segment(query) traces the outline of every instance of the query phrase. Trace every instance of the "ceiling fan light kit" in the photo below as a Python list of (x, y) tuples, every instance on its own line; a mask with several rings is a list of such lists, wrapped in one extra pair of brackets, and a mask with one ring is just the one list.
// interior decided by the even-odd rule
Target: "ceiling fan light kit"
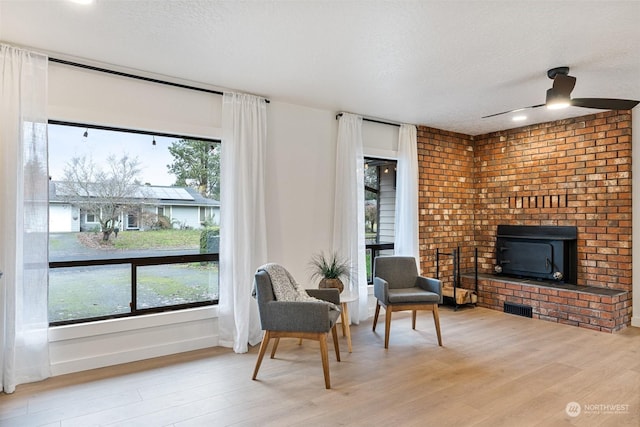
[(546, 102), (545, 104), (548, 109), (559, 109), (566, 108), (570, 106), (570, 101), (569, 97), (568, 97), (563, 94), (558, 93), (552, 88), (547, 90), (546, 98)]
[[(545, 106), (549, 109), (560, 109), (570, 106), (595, 109), (612, 110), (629, 110), (635, 107), (640, 101), (632, 100), (608, 98), (571, 98), (570, 95), (576, 83), (576, 78), (569, 75), (569, 67), (563, 66), (553, 68), (547, 71), (547, 75), (553, 82), (552, 88), (547, 90), (545, 104), (534, 105), (524, 108), (531, 109)], [(484, 118), (494, 117), (500, 115), (512, 113), (523, 110), (523, 107), (518, 109), (511, 110), (482, 117)]]

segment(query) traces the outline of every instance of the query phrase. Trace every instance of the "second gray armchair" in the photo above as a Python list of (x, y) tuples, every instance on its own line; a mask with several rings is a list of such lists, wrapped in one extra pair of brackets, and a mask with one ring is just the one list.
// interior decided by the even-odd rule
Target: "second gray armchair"
[(375, 331), (381, 305), (385, 310), (385, 342), (384, 347), (388, 349), (392, 313), (396, 311), (412, 311), (412, 329), (416, 328), (416, 310), (432, 310), (439, 345), (442, 346), (438, 309), (438, 304), (442, 303), (442, 282), (436, 279), (419, 276), (415, 258), (403, 256), (381, 256), (374, 259), (374, 293), (377, 301), (373, 324), (373, 330)]

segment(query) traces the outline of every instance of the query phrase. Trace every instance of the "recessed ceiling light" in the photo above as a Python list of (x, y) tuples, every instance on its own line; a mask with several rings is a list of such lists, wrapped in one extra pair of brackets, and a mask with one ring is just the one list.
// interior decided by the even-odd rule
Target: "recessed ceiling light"
[(67, 0), (69, 1), (76, 4), (84, 5), (88, 5), (94, 3), (95, 0)]
[(514, 121), (523, 121), (527, 119), (527, 116), (523, 115), (516, 115), (518, 116), (513, 116), (512, 119)]

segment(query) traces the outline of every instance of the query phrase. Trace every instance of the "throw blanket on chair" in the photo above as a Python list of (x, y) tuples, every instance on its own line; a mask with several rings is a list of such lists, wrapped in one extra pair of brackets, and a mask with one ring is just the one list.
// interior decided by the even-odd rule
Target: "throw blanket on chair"
[(288, 271), (281, 265), (274, 263), (268, 263), (258, 268), (258, 271), (263, 270), (268, 274), (272, 283), (275, 299), (281, 301), (295, 301), (322, 302), (329, 305), (330, 309), (340, 311), (340, 307), (330, 302), (315, 298), (307, 294), (306, 290), (302, 286), (298, 284)]

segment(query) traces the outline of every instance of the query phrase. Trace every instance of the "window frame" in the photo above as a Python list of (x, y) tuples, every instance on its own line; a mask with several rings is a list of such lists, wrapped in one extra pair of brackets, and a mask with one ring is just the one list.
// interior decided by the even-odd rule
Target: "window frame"
[[(382, 175), (381, 167), (384, 165), (394, 165), (393, 189), (397, 188), (395, 174), (397, 166), (397, 160), (388, 158), (365, 156), (364, 161), (368, 168), (376, 167), (376, 175), (377, 188), (367, 186), (366, 181), (364, 184), (365, 193), (370, 192), (376, 194), (376, 234), (375, 241), (368, 241), (365, 237), (365, 246), (366, 256), (371, 258), (367, 270), (367, 280), (370, 285), (373, 281), (373, 259), (383, 251), (394, 250), (395, 230), (394, 228), (394, 242), (380, 242), (380, 217), (381, 173)], [(394, 208), (396, 201), (394, 194)]]
[[(198, 307), (218, 305), (219, 299), (214, 299), (146, 308), (137, 308), (137, 267), (160, 265), (166, 265), (186, 263), (196, 263), (215, 262), (219, 264), (219, 253), (200, 253), (193, 254), (114, 258), (55, 261), (47, 260), (50, 269), (130, 264), (130, 311), (125, 313), (115, 313), (101, 316), (55, 321), (49, 321), (49, 327), (95, 322), (112, 319), (132, 317), (162, 312), (177, 311)], [(152, 137), (159, 136), (180, 139), (193, 139), (221, 144), (223, 140), (189, 135), (173, 134), (162, 132), (154, 132), (116, 127), (56, 120), (49, 120), (47, 125), (58, 125), (75, 127), (147, 135)], [(165, 214), (170, 207), (161, 205)], [(85, 221), (89, 213), (85, 212)], [(138, 220), (140, 220), (140, 212), (138, 212)], [(97, 224), (100, 222), (92, 222), (89, 224)], [(125, 219), (129, 216), (128, 212)]]

